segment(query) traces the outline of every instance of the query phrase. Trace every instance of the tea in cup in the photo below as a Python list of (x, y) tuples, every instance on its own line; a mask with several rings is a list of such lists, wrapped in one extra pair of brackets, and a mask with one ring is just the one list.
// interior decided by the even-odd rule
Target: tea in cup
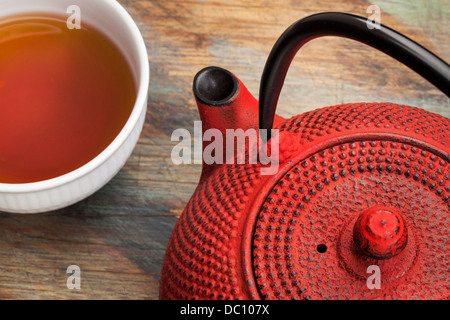
[(149, 78), (148, 57), (143, 39), (135, 23), (123, 7), (114, 0), (63, 1), (59, 0), (5, 0), (0, 3), (0, 211), (29, 213), (53, 210), (67, 206), (85, 198), (106, 184), (123, 166), (137, 142), (145, 119)]

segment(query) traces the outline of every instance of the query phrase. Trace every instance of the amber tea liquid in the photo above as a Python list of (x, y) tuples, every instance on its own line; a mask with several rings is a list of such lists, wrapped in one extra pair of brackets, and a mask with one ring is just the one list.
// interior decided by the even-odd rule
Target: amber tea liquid
[(27, 183), (53, 178), (69, 172), (84, 165), (104, 150), (114, 139), (121, 130), (130, 115), (136, 99), (136, 89), (133, 76), (126, 60), (119, 49), (106, 37), (95, 29), (82, 22), (82, 29), (69, 29), (66, 24), (66, 17), (48, 16), (19, 16), (0, 20), (0, 183)]

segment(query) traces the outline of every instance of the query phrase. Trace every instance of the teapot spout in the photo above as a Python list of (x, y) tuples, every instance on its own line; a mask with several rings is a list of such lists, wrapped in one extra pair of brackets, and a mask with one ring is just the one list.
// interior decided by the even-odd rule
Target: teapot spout
[(202, 126), (203, 148), (203, 156), (206, 149), (213, 141), (205, 141), (212, 135), (216, 137), (220, 134), (222, 138), (222, 150), (214, 150), (220, 154), (216, 154), (214, 164), (202, 157), (203, 161), (203, 166), (202, 177), (206, 176), (218, 166), (227, 163), (227, 154), (226, 150), (227, 143), (226, 138), (227, 130), (234, 130), (241, 129), (245, 131), (249, 129), (257, 130), (259, 125), (258, 118), (258, 102), (238, 78), (230, 72), (220, 67), (211, 66), (205, 68), (198, 72), (194, 79), (193, 86), (193, 91), (197, 104)]
[(194, 79), (193, 90), (202, 123), (203, 130), (213, 129), (217, 129), (225, 133), (225, 129), (241, 129), (246, 130), (250, 128), (258, 129), (258, 102), (237, 77), (229, 71), (219, 67), (212, 66), (205, 68), (198, 72)]

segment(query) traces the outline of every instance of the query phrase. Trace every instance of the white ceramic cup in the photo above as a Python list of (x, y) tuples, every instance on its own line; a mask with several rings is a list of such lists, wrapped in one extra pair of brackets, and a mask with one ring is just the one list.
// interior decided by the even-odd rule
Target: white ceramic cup
[(123, 128), (110, 145), (91, 161), (73, 171), (55, 178), (31, 183), (15, 184), (0, 183), (0, 212), (25, 213), (35, 213), (56, 210), (70, 205), (82, 200), (91, 195), (106, 184), (114, 177), (127, 161), (137, 143), (145, 121), (149, 80), (149, 63), (145, 43), (138, 28), (133, 20), (127, 12), (117, 1), (109, 0), (0, 0), (0, 19), (7, 16), (28, 13), (50, 13), (71, 16), (66, 12), (69, 6), (75, 5), (80, 8), (81, 16), (81, 23), (85, 22), (95, 27), (104, 34), (119, 47), (128, 61), (137, 85), (137, 97), (131, 115)]

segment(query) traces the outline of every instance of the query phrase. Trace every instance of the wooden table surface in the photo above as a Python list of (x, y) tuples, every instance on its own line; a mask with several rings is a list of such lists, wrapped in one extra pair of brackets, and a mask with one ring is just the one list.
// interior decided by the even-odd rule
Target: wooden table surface
[[(191, 91), (194, 74), (205, 66), (216, 65), (230, 70), (240, 78), (254, 95), (258, 94), (260, 78), (266, 58), (274, 42), (288, 26), (300, 18), (322, 11), (341, 11), (367, 16), (366, 10), (371, 3), (381, 7), (381, 22), (409, 36), (450, 62), (450, 7), (447, 0), (386, 0), (373, 2), (360, 0), (312, 0), (292, 1), (270, 0), (119, 0), (135, 20), (145, 39), (149, 56), (151, 75), (146, 123), (138, 144), (125, 166), (111, 182), (86, 200), (62, 210), (35, 215), (0, 213), (0, 299), (158, 299), (160, 273), (166, 246), (175, 223), (196, 187), (201, 169), (199, 165), (173, 165), (170, 155), (175, 143), (169, 138), (176, 128), (185, 128), (193, 133), (193, 122), (200, 119)], [(395, 102), (424, 108), (450, 117), (450, 100), (417, 75), (391, 58), (354, 41), (335, 38), (320, 38), (306, 45), (293, 61), (278, 106), (278, 114), (287, 117), (319, 107), (349, 102)], [(66, 283), (69, 276), (66, 271), (69, 265), (78, 265), (81, 271), (81, 289), (68, 290)]]

